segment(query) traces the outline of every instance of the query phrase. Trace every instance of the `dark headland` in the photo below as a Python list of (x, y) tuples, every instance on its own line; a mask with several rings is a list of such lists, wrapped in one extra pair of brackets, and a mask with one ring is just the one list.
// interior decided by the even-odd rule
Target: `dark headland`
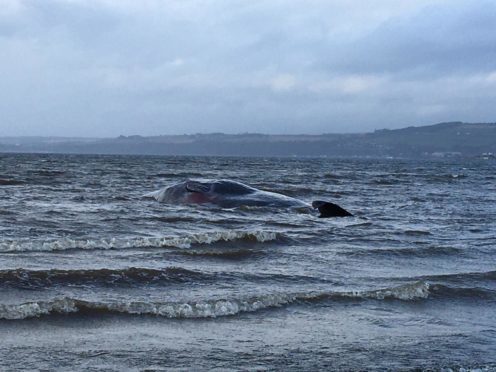
[(391, 130), (383, 129), (368, 133), (307, 135), (228, 134), (217, 133), (207, 134), (150, 136), (120, 136), (116, 138), (93, 138), (23, 137), (0, 137), (0, 152), (43, 153), (109, 154), (178, 155), (246, 156), (318, 156), (341, 157), (469, 157), (479, 156), (493, 157), (496, 152), (496, 123), (478, 123), (446, 122), (432, 125)]

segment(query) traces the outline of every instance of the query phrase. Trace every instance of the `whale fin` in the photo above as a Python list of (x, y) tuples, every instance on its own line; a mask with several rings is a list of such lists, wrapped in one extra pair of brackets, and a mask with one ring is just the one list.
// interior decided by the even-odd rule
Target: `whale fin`
[(320, 213), (319, 218), (340, 217), (353, 216), (352, 214), (341, 207), (331, 202), (319, 201), (312, 202), (312, 207), (319, 210)]
[(159, 190), (147, 193), (141, 196), (144, 198), (152, 198), (160, 202), (163, 200), (164, 194), (164, 189), (161, 189)]

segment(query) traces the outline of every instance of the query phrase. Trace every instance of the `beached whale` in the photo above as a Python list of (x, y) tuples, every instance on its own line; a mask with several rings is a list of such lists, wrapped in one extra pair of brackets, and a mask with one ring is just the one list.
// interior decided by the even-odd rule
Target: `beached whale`
[(184, 181), (147, 194), (144, 196), (153, 198), (160, 202), (171, 204), (213, 204), (225, 208), (229, 208), (245, 206), (292, 208), (300, 210), (318, 210), (320, 213), (319, 217), (340, 217), (351, 216), (353, 215), (336, 204), (324, 201), (315, 201), (310, 204), (298, 199), (274, 192), (260, 190), (242, 183), (230, 180), (207, 180), (209, 181), (188, 180)]

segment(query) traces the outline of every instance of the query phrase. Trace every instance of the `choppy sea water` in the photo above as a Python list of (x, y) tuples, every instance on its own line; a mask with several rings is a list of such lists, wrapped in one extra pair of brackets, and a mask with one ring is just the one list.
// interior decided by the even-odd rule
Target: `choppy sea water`
[[(40, 155), (2, 154), (0, 162), (0, 369), (145, 370), (179, 369), (316, 370), (496, 369), (496, 163), (476, 160), (424, 161), (398, 160), (296, 159)], [(319, 199), (333, 201), (355, 214), (353, 218), (320, 219), (313, 215), (269, 208), (221, 209), (209, 206), (164, 205), (141, 197), (146, 193), (188, 178), (229, 178), (308, 201)]]

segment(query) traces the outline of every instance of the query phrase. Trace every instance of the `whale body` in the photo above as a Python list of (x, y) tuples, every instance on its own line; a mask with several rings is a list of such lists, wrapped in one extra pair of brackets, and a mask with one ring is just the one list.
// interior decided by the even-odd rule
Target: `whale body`
[(336, 204), (324, 201), (315, 201), (311, 204), (298, 199), (274, 192), (260, 190), (245, 184), (231, 180), (187, 180), (144, 195), (153, 198), (160, 202), (170, 204), (211, 204), (216, 205), (222, 208), (231, 208), (245, 206), (291, 208), (301, 210), (317, 210), (321, 213), (319, 217), (340, 217), (351, 216), (353, 215)]

